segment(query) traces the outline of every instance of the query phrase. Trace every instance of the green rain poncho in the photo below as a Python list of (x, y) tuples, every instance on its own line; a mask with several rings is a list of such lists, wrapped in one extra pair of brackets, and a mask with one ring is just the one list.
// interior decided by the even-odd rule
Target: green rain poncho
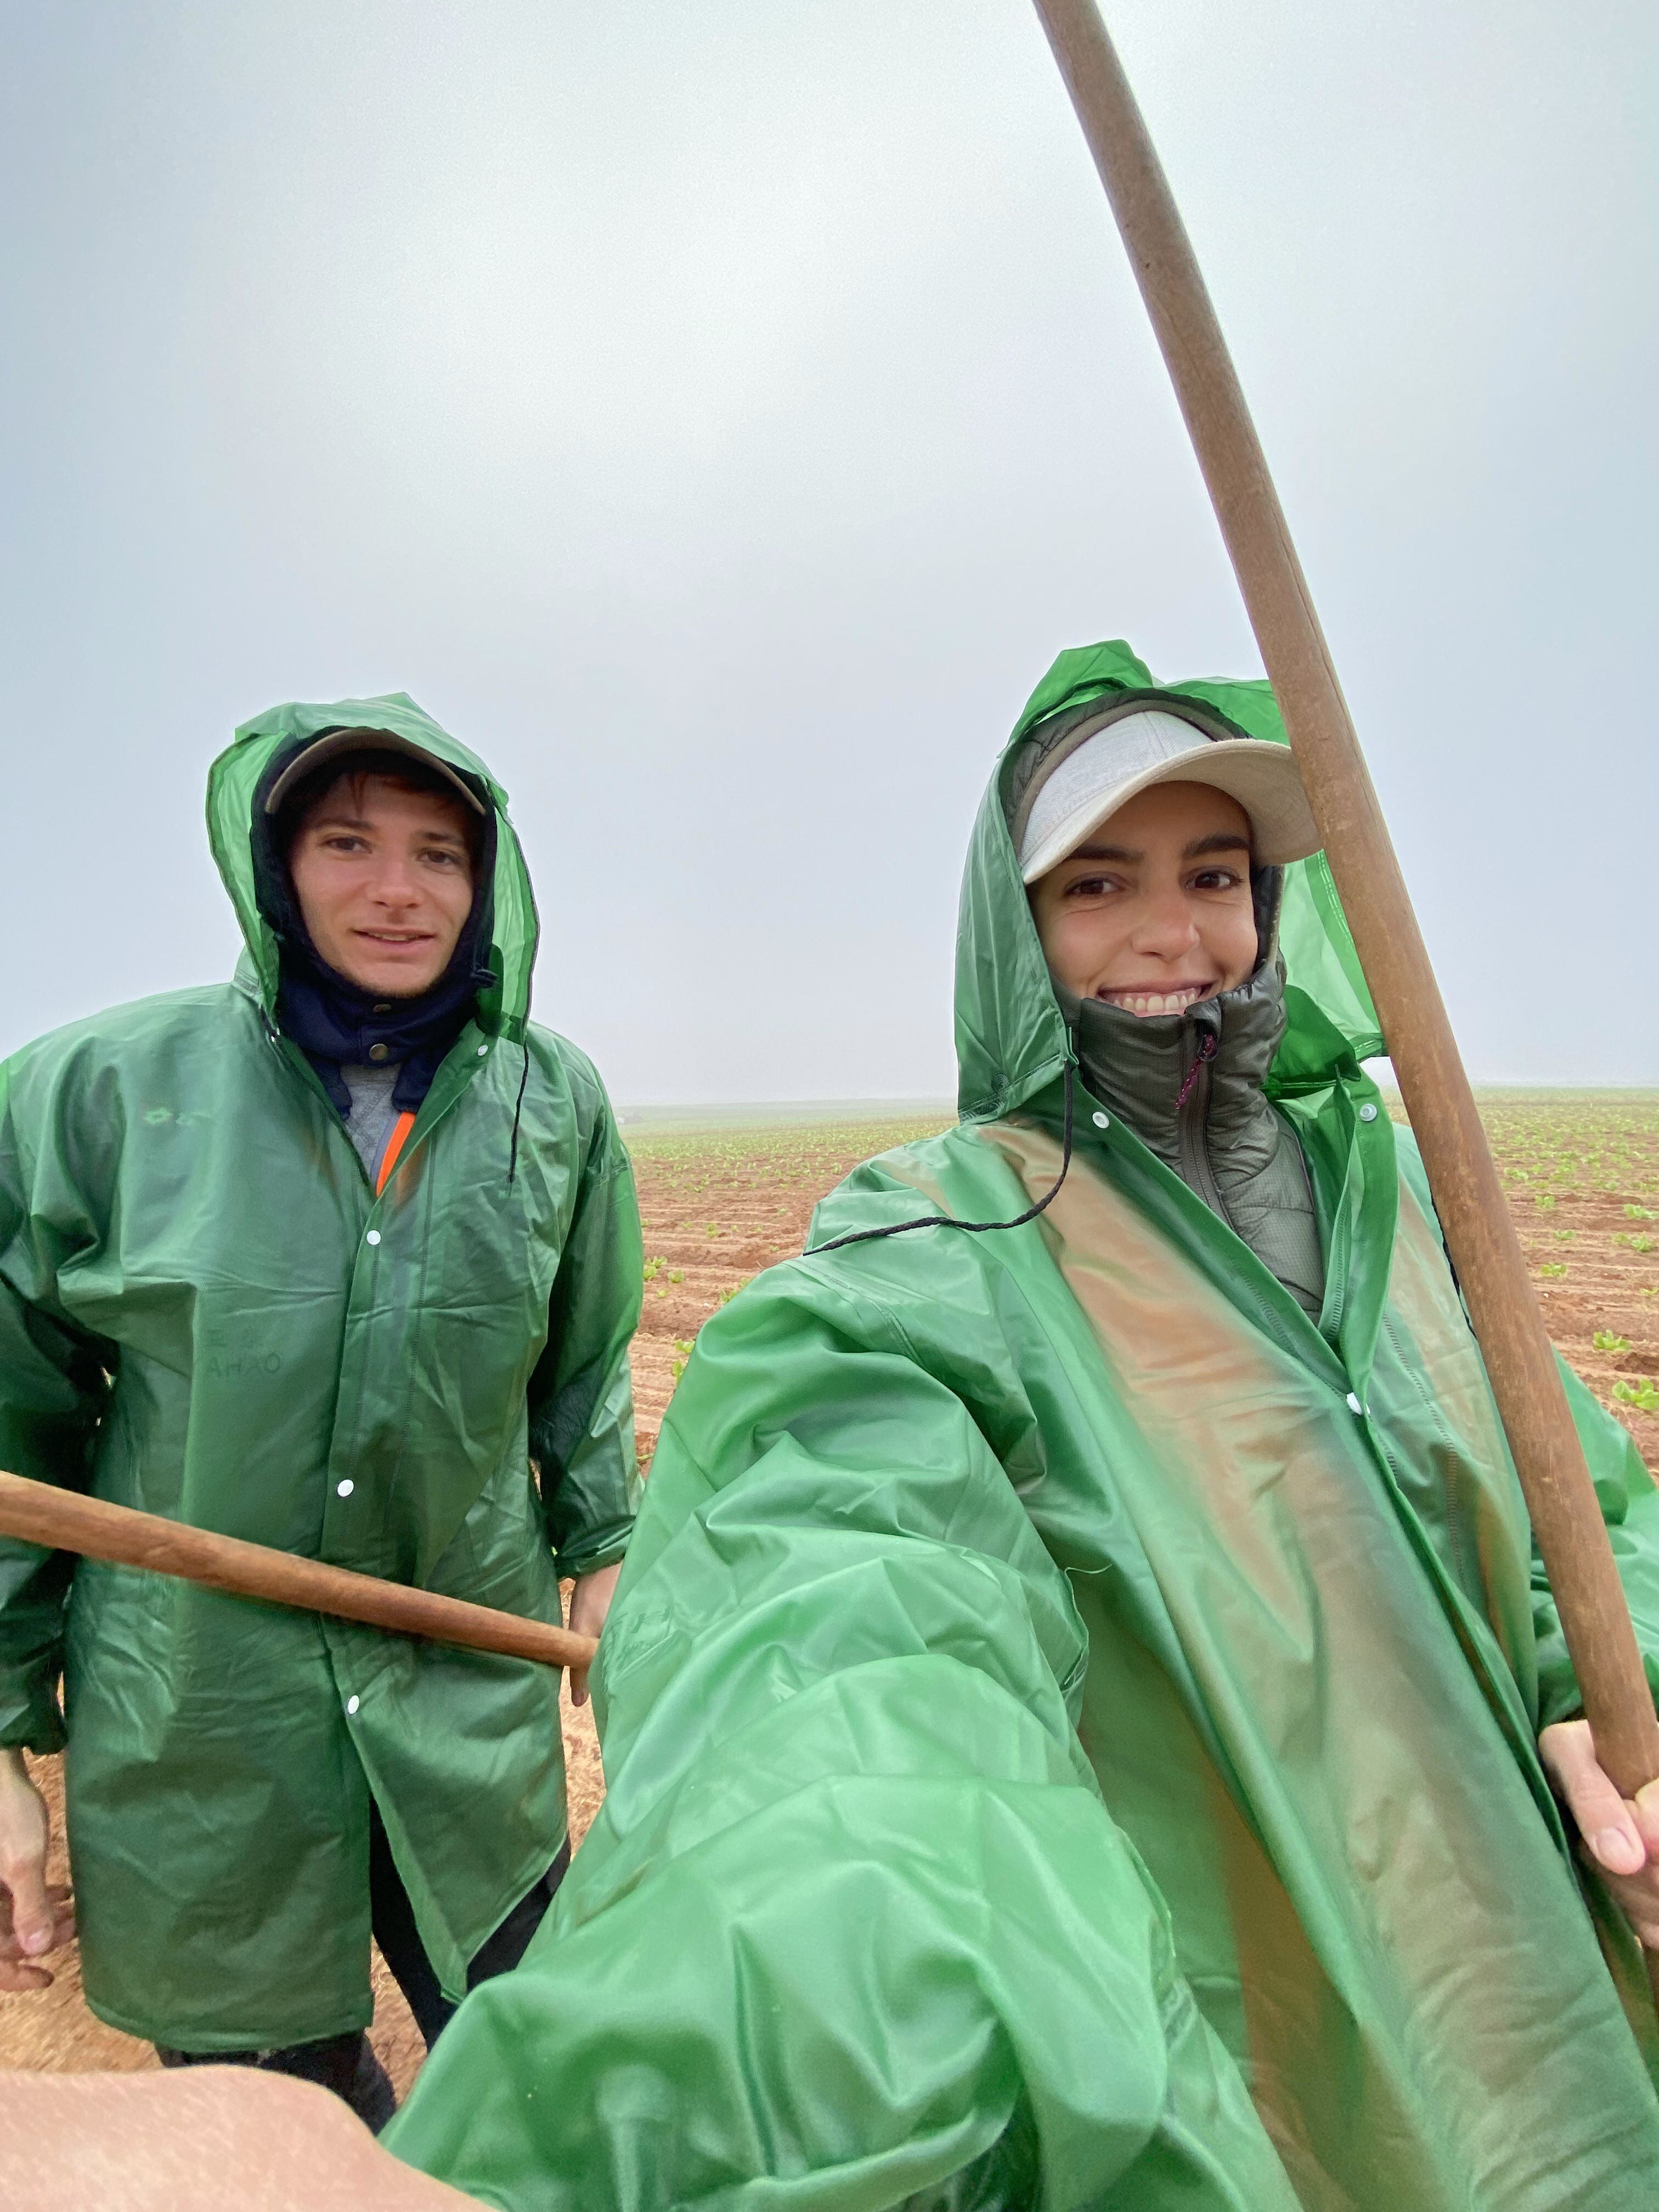
[[(1579, 1882), (1534, 1747), (1539, 1725), (1575, 1711), (1575, 1690), (1521, 1498), (1414, 1155), (1359, 1065), (1382, 1045), (1328, 875), (1318, 859), (1291, 871), (1284, 912), (1290, 1023), (1270, 1087), (1305, 1148), (1328, 1276), (1316, 1324), (1215, 1213), (1083, 1093), (1072, 1173), (1040, 1220), (985, 1236), (927, 1229), (775, 1267), (706, 1327), (668, 1417), (600, 1662), (610, 1796), (526, 1965), (468, 2000), (388, 2139), (403, 2156), (512, 2212), (719, 2205), (723, 2212), (1122, 2208), (1122, 2212), (1635, 2212), (1659, 2202), (1659, 2106), (1643, 2057), (1654, 2033), (1631, 1939)], [(1054, 1182), (1066, 1042), (1003, 814), (1006, 756), (975, 828), (958, 936), (959, 1127), (867, 1163), (818, 1210), (814, 1242), (942, 1210), (978, 1222), (1014, 1216)], [(1648, 1653), (1659, 1649), (1655, 1492), (1627, 1437), (1575, 1384), (1574, 1399)], [(1146, 669), (1118, 645), (1065, 655), (1016, 732), (1114, 687), (1152, 690)], [(1180, 686), (1251, 733), (1283, 739), (1265, 684)]]
[[(556, 1580), (619, 1559), (631, 1528), (635, 1468), (627, 1346), (639, 1314), (642, 1261), (631, 1173), (600, 1082), (580, 1051), (526, 1020), (537, 927), (530, 885), (501, 793), (478, 761), (401, 696), (278, 709), (243, 728), (210, 773), (209, 832), (248, 945), (234, 982), (152, 998), (76, 1024), (23, 1049), (0, 1071), (0, 1466), (206, 1528), (553, 1622), (561, 1617)], [(470, 1956), (553, 1858), (566, 1832), (556, 1672), (527, 1662), (433, 1646), (0, 1540), (0, 1744), (57, 1748), (58, 1668), (66, 1686), (68, 1819), (88, 2001), (128, 2032), (195, 2051), (286, 2045), (362, 2027), (370, 2018), (368, 1810), (374, 1793), (433, 1966), (458, 1995)], [(277, 948), (256, 906), (249, 827), (256, 785), (276, 753), (333, 726), (386, 727), (460, 771), (497, 813), (492, 968), (497, 978), (440, 1068), (380, 1198), (310, 1063), (273, 1027)]]

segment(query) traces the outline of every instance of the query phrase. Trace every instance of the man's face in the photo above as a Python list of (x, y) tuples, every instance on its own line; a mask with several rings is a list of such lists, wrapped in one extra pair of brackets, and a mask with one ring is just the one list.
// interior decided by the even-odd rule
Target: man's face
[(1257, 964), (1259, 951), (1249, 877), (1249, 821), (1243, 807), (1228, 795), (1200, 783), (1170, 782), (1151, 786), (1127, 802), (1079, 848), (1032, 886), (1030, 896), (1045, 956), (1054, 978), (1080, 998), (1098, 998), (1140, 1017), (1173, 1013), (1245, 981)]
[(472, 905), (473, 873), (465, 815), (459, 803), (402, 785), (392, 776), (343, 775), (308, 809), (289, 854), (290, 874), (303, 918), (317, 951), (326, 963), (358, 987), (393, 1000), (416, 996), (430, 988), (445, 971)]

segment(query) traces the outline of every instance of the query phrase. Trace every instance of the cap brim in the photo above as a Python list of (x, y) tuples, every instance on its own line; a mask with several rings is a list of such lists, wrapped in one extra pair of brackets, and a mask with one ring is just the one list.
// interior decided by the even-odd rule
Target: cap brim
[(298, 784), (331, 760), (349, 754), (380, 750), (413, 760), (447, 781), (471, 810), (483, 817), (487, 808), (470, 785), (450, 766), (413, 741), (389, 732), (366, 727), (330, 731), (301, 749), (285, 767), (264, 797), (264, 813), (275, 815)]
[(1143, 789), (1164, 782), (1194, 782), (1212, 786), (1236, 799), (1250, 818), (1253, 860), (1265, 866), (1280, 866), (1310, 856), (1323, 846), (1293, 756), (1286, 746), (1255, 738), (1202, 739), (1188, 750), (1124, 779), (1103, 775), (1097, 786), (1080, 791), (1073, 805), (1054, 823), (1023, 866), (1023, 878), (1029, 885), (1059, 864), (1115, 811)]

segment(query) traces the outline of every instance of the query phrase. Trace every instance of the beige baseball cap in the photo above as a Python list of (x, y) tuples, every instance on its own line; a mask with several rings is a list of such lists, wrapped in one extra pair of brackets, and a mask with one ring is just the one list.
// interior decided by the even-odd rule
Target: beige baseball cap
[(1245, 736), (1164, 701), (1151, 708), (1124, 700), (1082, 721), (1057, 744), (1022, 796), (1010, 826), (1024, 881), (1029, 884), (1047, 873), (1127, 800), (1151, 785), (1168, 781), (1199, 781), (1224, 792), (1243, 805), (1251, 822), (1253, 859), (1261, 865), (1277, 866), (1310, 856), (1322, 846), (1294, 757), (1287, 746)]
[(274, 816), (299, 782), (329, 761), (353, 752), (382, 751), (413, 759), (453, 786), (458, 795), (472, 811), (482, 816), (487, 811), (473, 789), (450, 767), (416, 743), (388, 731), (362, 726), (327, 731), (296, 753), (271, 786), (264, 799), (264, 813)]

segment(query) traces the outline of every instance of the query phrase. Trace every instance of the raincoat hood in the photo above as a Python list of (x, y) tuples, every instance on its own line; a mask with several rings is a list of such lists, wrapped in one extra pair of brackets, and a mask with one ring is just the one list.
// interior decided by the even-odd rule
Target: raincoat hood
[[(1032, 695), (999, 759), (975, 821), (963, 884), (957, 939), (956, 1011), (959, 1109), (964, 1121), (991, 1121), (1032, 1100), (1058, 1078), (1073, 1056), (1066, 1016), (1058, 1000), (1031, 915), (1008, 823), (1032, 738), (1115, 693), (1198, 708), (1243, 735), (1280, 744), (1289, 741), (1267, 682), (1196, 679), (1160, 685), (1123, 640), (1063, 652)], [(1377, 1020), (1327, 863), (1322, 853), (1285, 868), (1278, 942), (1285, 965), (1285, 1028), (1266, 1081), (1270, 1096), (1321, 1085), (1384, 1049)]]
[(508, 813), (507, 794), (478, 757), (441, 727), (405, 693), (331, 702), (290, 702), (276, 707), (239, 727), (230, 746), (214, 762), (209, 777), (206, 818), (213, 855), (236, 911), (249, 957), (243, 977), (274, 1021), (282, 980), (282, 945), (262, 897), (254, 818), (257, 800), (270, 774), (311, 741), (331, 729), (360, 728), (390, 731), (460, 776), (490, 811), (493, 879), (479, 887), (477, 911), (488, 915), (489, 943), (474, 947), (479, 969), (489, 971), (477, 999), (476, 1018), (483, 1031), (518, 1043), (524, 1036), (538, 939), (538, 921), (528, 873)]

